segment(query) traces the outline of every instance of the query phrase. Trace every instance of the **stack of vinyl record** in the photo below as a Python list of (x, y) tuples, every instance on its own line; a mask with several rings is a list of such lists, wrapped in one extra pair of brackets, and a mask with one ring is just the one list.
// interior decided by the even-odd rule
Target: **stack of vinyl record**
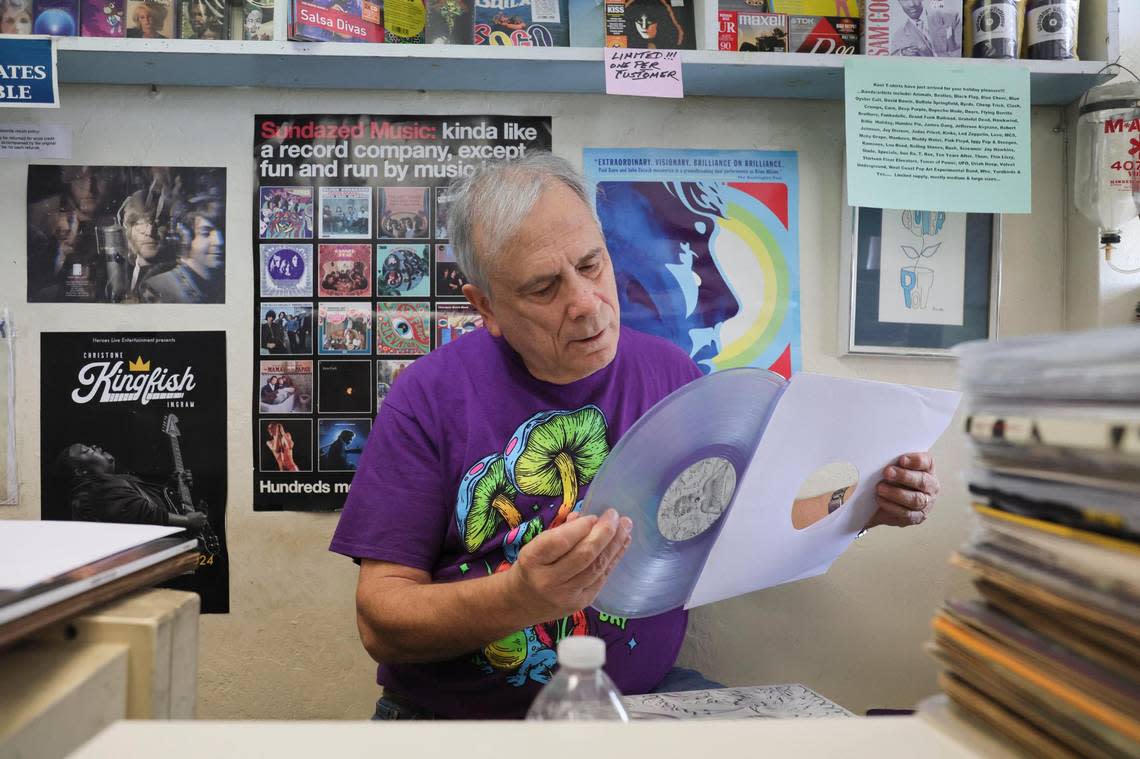
[(939, 684), (959, 710), (1034, 756), (1140, 757), (1140, 328), (1128, 328), (967, 345), (958, 350), (969, 412), (966, 427), (978, 464), (967, 476), (976, 523), (971, 536), (952, 558), (952, 563), (972, 573), (981, 600), (947, 601), (934, 617), (931, 651), (944, 666)]

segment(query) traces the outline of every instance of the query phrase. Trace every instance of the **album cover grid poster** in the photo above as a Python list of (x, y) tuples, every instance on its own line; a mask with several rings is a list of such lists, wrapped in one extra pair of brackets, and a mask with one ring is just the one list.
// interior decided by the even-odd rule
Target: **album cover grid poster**
[(195, 167), (54, 165), (28, 165), (27, 196), (27, 294), (28, 302), (145, 303), (173, 303), (212, 304), (225, 302), (225, 244), (226, 168)]
[(255, 216), (259, 221), (254, 238), (256, 346), (253, 359), (254, 391), (254, 510), (334, 510), (341, 507), (380, 407), (397, 378), (417, 358), (483, 324), (462, 296), (463, 279), (447, 237), (450, 181), (492, 158), (519, 158), (529, 150), (551, 149), (550, 118), (492, 116), (264, 115), (255, 117)]
[(583, 152), (586, 177), (595, 185), (595, 206), (613, 262), (623, 324), (672, 341), (688, 353), (704, 373), (744, 366), (768, 369), (786, 377), (799, 370), (802, 355), (799, 312), (798, 177), (796, 152), (677, 149), (587, 149)]
[(92, 332), (42, 333), (41, 338), (41, 519), (184, 525), (199, 538), (200, 562), (195, 573), (170, 580), (163, 586), (198, 592), (204, 613), (226, 613), (229, 609), (228, 566), (225, 514), (227, 492), (225, 332)]

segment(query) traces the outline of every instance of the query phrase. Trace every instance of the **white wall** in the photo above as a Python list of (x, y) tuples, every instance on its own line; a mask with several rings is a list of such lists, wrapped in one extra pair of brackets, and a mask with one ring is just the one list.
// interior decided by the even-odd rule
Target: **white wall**
[[(21, 505), (0, 510), (0, 516), (35, 519), (39, 513), (39, 331), (60, 330), (215, 329), (228, 331), (230, 469), (228, 515), (233, 613), (201, 620), (199, 715), (217, 718), (365, 718), (374, 699), (373, 668), (357, 642), (352, 605), (355, 570), (351, 562), (326, 552), (336, 515), (251, 512), (250, 356), (253, 347), (251, 281), (252, 116), (256, 113), (323, 112), (398, 113), (500, 113), (553, 116), (555, 150), (579, 163), (583, 146), (789, 149), (799, 151), (801, 178), (801, 308), (805, 370), (942, 387), (955, 386), (954, 365), (944, 360), (841, 358), (835, 356), (843, 131), (842, 104), (734, 99), (663, 101), (593, 96), (446, 94), (172, 89), (64, 87), (60, 112), (6, 113), (0, 120), (65, 123), (75, 131), (74, 163), (220, 165), (228, 166), (228, 303), (223, 307), (25, 305), (24, 162), (0, 163), (0, 227), (9, 230), (0, 279), (0, 302), (13, 306), (17, 337)], [(909, 706), (935, 690), (933, 662), (921, 651), (938, 600), (965, 590), (965, 579), (945, 562), (966, 531), (966, 499), (958, 473), (967, 460), (962, 437), (955, 426), (934, 449), (945, 492), (932, 518), (922, 527), (903, 530), (879, 528), (863, 539), (823, 577), (721, 603), (695, 612), (682, 660), (730, 684), (802, 682), (858, 712), (872, 706)], [(1063, 211), (1062, 134), (1053, 130), (1062, 112), (1046, 108), (1033, 112), (1034, 214), (1006, 218), (1001, 330), (1006, 335), (1056, 330), (1062, 325)]]

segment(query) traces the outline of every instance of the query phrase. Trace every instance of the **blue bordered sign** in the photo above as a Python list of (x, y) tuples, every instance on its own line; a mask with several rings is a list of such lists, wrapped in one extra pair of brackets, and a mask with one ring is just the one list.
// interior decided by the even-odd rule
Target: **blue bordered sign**
[(55, 43), (53, 37), (0, 38), (0, 107), (18, 108), (59, 108)]

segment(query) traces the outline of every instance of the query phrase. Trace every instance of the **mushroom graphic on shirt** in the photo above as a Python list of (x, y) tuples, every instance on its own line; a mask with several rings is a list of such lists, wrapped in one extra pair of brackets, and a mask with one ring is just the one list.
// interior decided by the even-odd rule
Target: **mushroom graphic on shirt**
[(547, 411), (534, 415), (520, 426), (506, 446), (504, 457), (507, 478), (519, 492), (532, 496), (563, 497), (550, 528), (556, 527), (563, 523), (576, 504), (579, 488), (590, 483), (609, 453), (609, 446), (606, 438), (607, 426), (604, 415), (597, 406), (588, 405), (574, 411)]
[(541, 684), (549, 682), (557, 661), (557, 654), (538, 637), (534, 626), (507, 636), (484, 647), (482, 653), (488, 665), (495, 670), (515, 670), (507, 678), (507, 683), (517, 688), (523, 685), (530, 679)]
[(524, 523), (511, 529), (504, 538), (503, 547), (505, 559), (504, 563), (508, 568), (516, 562), (521, 548), (543, 531), (543, 525), (540, 517), (534, 517)]
[(458, 532), (467, 551), (472, 553), (478, 550), (486, 540), (490, 538), (504, 522), (514, 530), (521, 522), (521, 516), (514, 502), (517, 491), (506, 476), (503, 457), (497, 453), (483, 458), (468, 470), (460, 484), (456, 512)]

